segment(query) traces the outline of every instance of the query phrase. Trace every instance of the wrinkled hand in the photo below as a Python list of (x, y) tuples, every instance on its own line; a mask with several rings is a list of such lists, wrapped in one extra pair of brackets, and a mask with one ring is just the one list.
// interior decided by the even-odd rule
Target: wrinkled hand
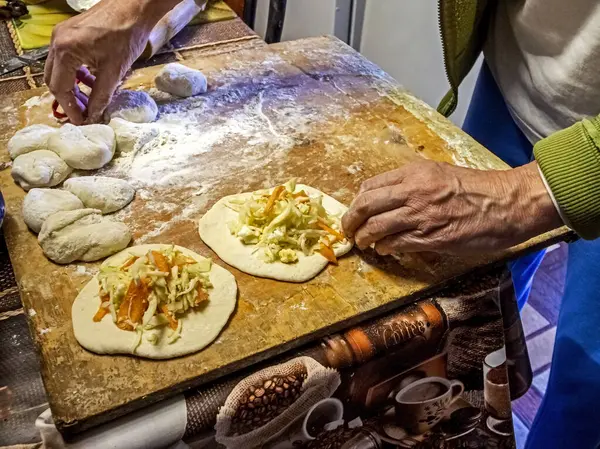
[(562, 222), (542, 181), (535, 162), (523, 167), (506, 171), (484, 171), (458, 167), (442, 163), (424, 161), (405, 166), (399, 169), (376, 176), (364, 182), (359, 192), (342, 221), (344, 231), (362, 250), (374, 244), (376, 250), (381, 256), (409, 252), (431, 251), (440, 253), (463, 254), (492, 251), (512, 246), (540, 234), (561, 226)]
[[(86, 120), (91, 123), (100, 121), (103, 113), (120, 81), (134, 62), (143, 52), (149, 35), (156, 22), (178, 1), (168, 0), (103, 0), (88, 11), (57, 25), (53, 32), (50, 49), (45, 68), (45, 82), (72, 122), (77, 125), (81, 124)], [(76, 76), (85, 84), (94, 86), (88, 103), (76, 86)], [(87, 66), (96, 77), (92, 76), (83, 66)]]

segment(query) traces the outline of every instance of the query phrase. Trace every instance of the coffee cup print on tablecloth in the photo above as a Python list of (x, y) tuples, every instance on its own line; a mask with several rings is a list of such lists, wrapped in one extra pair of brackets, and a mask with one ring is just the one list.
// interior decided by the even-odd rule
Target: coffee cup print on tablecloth
[(291, 449), (302, 446), (306, 442), (313, 440), (331, 423), (343, 423), (342, 419), (344, 410), (342, 402), (338, 399), (334, 398), (327, 398), (320, 401), (311, 407), (305, 416), (300, 417), (296, 421), (286, 433), (283, 439), (275, 442), (268, 446), (271, 449)]
[(450, 380), (440, 377), (426, 377), (410, 384), (398, 392), (395, 396), (395, 415), (397, 423), (413, 434), (421, 434), (430, 430), (443, 419), (448, 408), (464, 392), (464, 385), (459, 380)]

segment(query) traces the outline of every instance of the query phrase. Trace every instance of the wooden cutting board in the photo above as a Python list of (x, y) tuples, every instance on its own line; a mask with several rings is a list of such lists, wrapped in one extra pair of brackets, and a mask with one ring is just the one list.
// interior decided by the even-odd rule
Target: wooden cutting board
[[(5, 226), (6, 239), (35, 342), (41, 357), (42, 374), (57, 428), (69, 435), (162, 399), (410, 302), (461, 275), (566, 237), (565, 229), (546, 235), (504, 253), (464, 259), (426, 255), (405, 256), (398, 260), (355, 252), (341, 260), (339, 266), (331, 266), (309, 283), (293, 284), (251, 277), (224, 264), (198, 239), (197, 220), (222, 196), (274, 185), (295, 177), (348, 204), (364, 179), (422, 157), (484, 169), (505, 169), (506, 165), (425, 104), (407, 93), (389, 76), (346, 45), (333, 38), (325, 37), (278, 44), (185, 62), (206, 72), (211, 90), (203, 97), (182, 102), (165, 100), (161, 105), (162, 118), (175, 109), (186, 111), (187, 122), (193, 118), (197, 137), (186, 149), (155, 157), (156, 148), (140, 152), (128, 168), (117, 161), (102, 173), (127, 179), (139, 188), (133, 204), (118, 214), (133, 230), (135, 243), (171, 243), (188, 247), (228, 268), (236, 277), (240, 291), (237, 308), (227, 327), (213, 344), (197, 354), (166, 361), (152, 361), (126, 356), (98, 356), (78, 346), (71, 327), (71, 305), (78, 292), (93, 275), (99, 264), (56, 265), (48, 261), (22, 220), (21, 207), (24, 192), (12, 182), (9, 167), (0, 172), (0, 178), (8, 209)], [(4, 144), (16, 130), (31, 123), (54, 123), (49, 106), (51, 98), (41, 90), (18, 93), (1, 99), (3, 161), (10, 161)], [(150, 88), (159, 66), (136, 71), (126, 85), (132, 88)]]

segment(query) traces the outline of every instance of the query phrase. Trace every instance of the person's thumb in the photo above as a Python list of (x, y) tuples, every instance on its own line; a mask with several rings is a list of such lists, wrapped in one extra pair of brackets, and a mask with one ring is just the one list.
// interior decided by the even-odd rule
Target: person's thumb
[(88, 105), (88, 116), (86, 122), (89, 123), (96, 123), (101, 122), (103, 113), (111, 100), (112, 96), (119, 84), (120, 80), (120, 75), (119, 71), (115, 71), (112, 73), (103, 72), (96, 77)]

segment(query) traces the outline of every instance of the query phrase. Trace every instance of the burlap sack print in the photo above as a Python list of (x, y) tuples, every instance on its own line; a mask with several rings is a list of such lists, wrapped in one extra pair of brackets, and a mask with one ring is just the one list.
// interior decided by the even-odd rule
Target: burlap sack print
[[(232, 391), (219, 412), (215, 426), (216, 434), (216, 441), (231, 449), (247, 449), (261, 445), (282, 435), (295, 420), (307, 413), (312, 406), (321, 400), (332, 396), (335, 391), (341, 383), (339, 374), (335, 369), (326, 368), (310, 357), (300, 357), (282, 364), (264, 369), (255, 373), (241, 381)], [(285, 411), (263, 426), (243, 435), (235, 436), (231, 435), (232, 420), (240, 404), (240, 400), (250, 388), (261, 384), (273, 376), (284, 376), (295, 375), (301, 372), (306, 372), (307, 376), (302, 387), (302, 394)]]

